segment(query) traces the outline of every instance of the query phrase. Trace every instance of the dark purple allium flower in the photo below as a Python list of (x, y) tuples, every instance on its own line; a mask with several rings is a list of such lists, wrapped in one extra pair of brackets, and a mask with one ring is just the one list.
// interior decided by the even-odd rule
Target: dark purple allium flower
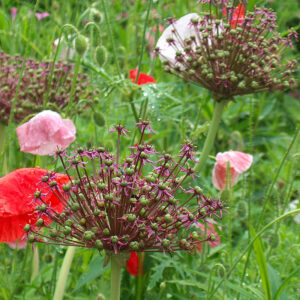
[[(221, 218), (224, 210), (223, 202), (205, 196), (199, 186), (184, 188), (184, 181), (193, 174), (191, 166), (195, 163), (192, 155), (193, 147), (191, 143), (184, 144), (180, 153), (176, 158), (167, 153), (159, 154), (151, 146), (143, 141), (145, 129), (151, 130), (149, 122), (141, 121), (137, 126), (141, 131), (141, 137), (139, 142), (130, 148), (132, 153), (119, 163), (119, 148), (116, 157), (101, 147), (89, 150), (79, 149), (68, 157), (65, 151), (57, 151), (57, 157), (61, 162), (70, 181), (59, 189), (55, 180), (48, 177), (42, 182), (48, 184), (48, 190), (56, 195), (64, 206), (64, 210), (60, 213), (54, 210), (43, 200), (44, 194), (37, 192), (36, 203), (37, 225), (26, 225), (24, 229), (27, 233), (29, 241), (34, 242), (101, 249), (115, 253), (137, 251), (158, 252), (156, 251), (171, 252), (179, 250), (191, 251), (201, 242), (214, 240), (214, 235), (205, 235), (202, 231), (197, 229), (198, 223), (205, 223), (206, 219), (214, 217)], [(124, 131), (124, 127), (119, 125), (115, 127), (119, 138)], [(53, 221), (51, 226), (42, 221), (46, 217)]]
[(296, 62), (283, 60), (285, 49), (291, 46), (291, 40), (294, 34), (283, 37), (276, 30), (276, 14), (270, 9), (255, 7), (253, 11), (247, 11), (245, 1), (201, 0), (203, 7), (202, 11), (207, 11), (200, 16), (195, 13), (188, 14), (177, 20), (172, 20), (159, 39), (155, 50), (163, 63), (166, 71), (206, 88), (212, 92), (215, 100), (232, 99), (235, 95), (239, 95), (292, 88), (297, 84), (292, 75), (295, 70)]
[[(19, 122), (23, 120), (26, 116), (42, 111), (45, 98), (47, 93), (51, 70), (52, 65), (52, 61), (43, 62), (39, 62), (32, 59), (26, 59), (24, 73), (21, 83), (20, 88), (16, 101), (16, 110), (14, 116), (14, 121)], [(0, 52), (0, 122), (7, 124), (13, 100), (14, 99), (18, 83), (19, 73), (24, 61), (23, 57), (18, 55), (11, 56), (3, 52)], [(72, 72), (73, 66), (71, 63), (63, 62), (56, 62), (54, 68), (53, 79), (49, 91), (48, 99), (46, 108), (59, 112), (68, 105), (74, 73)], [(78, 74), (76, 86), (73, 97), (74, 105), (81, 99), (91, 100), (92, 96), (91, 91), (87, 88), (89, 81), (87, 75)]]

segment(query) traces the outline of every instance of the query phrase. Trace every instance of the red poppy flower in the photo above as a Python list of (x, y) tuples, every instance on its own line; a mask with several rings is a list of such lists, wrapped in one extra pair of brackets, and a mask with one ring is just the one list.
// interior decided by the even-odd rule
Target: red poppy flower
[[(234, 10), (231, 19), (231, 26), (232, 28), (236, 28), (237, 24), (240, 24), (244, 22), (245, 18), (245, 9), (246, 9), (244, 5), (242, 4), (238, 4), (236, 8)], [(227, 11), (225, 7), (223, 10), (223, 15), (225, 16), (227, 15)]]
[[(149, 83), (156, 83), (155, 79), (151, 76), (144, 73), (140, 73), (139, 76), (137, 83), (139, 85), (141, 85)], [(132, 69), (134, 70), (130, 70), (130, 74), (129, 76), (133, 83), (135, 83), (137, 75), (137, 69)]]
[[(130, 257), (127, 262), (127, 271), (133, 276), (138, 276), (139, 274), (139, 258), (137, 252), (131, 252), (130, 255)], [(142, 262), (141, 274), (142, 276), (144, 275), (143, 270), (143, 260)]]
[[(24, 235), (23, 227), (27, 224), (34, 224), (37, 220), (36, 214), (34, 214), (36, 204), (34, 200), (34, 194), (38, 188), (43, 194), (43, 185), (46, 183), (41, 183), (42, 176), (43, 176), (50, 171), (38, 168), (21, 168), (13, 171), (0, 179), (0, 242), (5, 242), (7, 243), (16, 241), (17, 239), (21, 239)], [(61, 213), (63, 209), (63, 205), (53, 192), (49, 192), (43, 199), (45, 199), (45, 203), (51, 206), (51, 209)], [(69, 181), (67, 176), (63, 174), (55, 173), (55, 179), (59, 187)], [(49, 223), (50, 220), (44, 220)]]
[(244, 5), (242, 4), (238, 4), (233, 13), (231, 21), (231, 27), (235, 28), (237, 25), (243, 23), (245, 19), (245, 9), (246, 9)]

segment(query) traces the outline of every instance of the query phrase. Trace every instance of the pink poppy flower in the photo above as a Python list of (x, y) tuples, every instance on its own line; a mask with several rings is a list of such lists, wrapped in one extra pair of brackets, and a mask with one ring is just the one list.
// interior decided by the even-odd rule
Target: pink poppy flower
[(45, 110), (38, 114), (27, 122), (17, 127), (16, 131), (18, 136), (20, 147), (22, 152), (25, 152), (38, 155), (52, 155), (59, 149), (63, 150), (67, 148), (75, 139), (76, 129), (74, 124), (71, 120), (67, 119), (62, 119), (58, 113), (49, 110)]
[(230, 178), (231, 182), (230, 186), (235, 185), (240, 174), (246, 171), (251, 165), (253, 161), (253, 156), (242, 152), (234, 151), (230, 151), (222, 153), (218, 153), (216, 157), (216, 162), (213, 170), (212, 179), (213, 183), (216, 188), (220, 190), (224, 190), (226, 186), (227, 162), (229, 162), (230, 168)]
[(38, 20), (39, 21), (40, 21), (45, 18), (51, 15), (47, 12), (43, 12), (45, 13), (35, 13), (35, 15)]
[[(220, 245), (221, 240), (220, 236), (216, 231), (214, 224), (207, 222), (207, 225), (206, 230), (204, 224), (197, 223), (196, 226), (197, 227), (204, 233), (206, 233), (206, 236), (214, 236), (214, 240), (208, 242), (209, 247), (212, 248), (216, 247), (216, 246)], [(202, 252), (202, 243), (199, 241), (200, 242), (196, 243), (196, 248), (198, 252)]]
[(18, 12), (18, 9), (14, 7), (12, 8), (11, 9), (11, 17), (13, 21), (15, 19)]

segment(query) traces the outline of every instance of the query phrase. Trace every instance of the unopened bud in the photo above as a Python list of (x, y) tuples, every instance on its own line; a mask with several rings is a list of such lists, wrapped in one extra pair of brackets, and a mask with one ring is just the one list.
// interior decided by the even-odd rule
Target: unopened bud
[(102, 46), (98, 46), (95, 50), (95, 59), (99, 66), (102, 67), (107, 63), (108, 59), (108, 53), (106, 47)]
[(87, 49), (88, 48), (88, 44), (86, 39), (87, 38), (82, 35), (80, 35), (76, 38), (75, 43), (75, 48), (77, 52), (79, 55), (83, 55)]

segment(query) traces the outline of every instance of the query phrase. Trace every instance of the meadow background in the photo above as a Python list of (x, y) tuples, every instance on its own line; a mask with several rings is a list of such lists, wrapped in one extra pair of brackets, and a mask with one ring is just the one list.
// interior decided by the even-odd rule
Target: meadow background
[[(144, 265), (144, 275), (140, 283), (124, 269), (122, 281), (121, 299), (271, 299), (275, 300), (296, 299), (300, 298), (300, 228), (292, 216), (281, 218), (289, 209), (292, 201), (300, 198), (300, 138), (299, 134), (300, 110), (300, 90), (268, 93), (238, 97), (226, 107), (212, 154), (232, 149), (253, 154), (254, 164), (230, 191), (222, 194), (222, 199), (227, 200), (230, 214), (219, 220), (217, 226), (221, 241), (219, 246), (212, 248), (205, 245), (201, 253), (190, 254), (179, 252), (173, 255), (147, 254)], [(163, 72), (161, 62), (152, 55), (153, 43), (159, 36), (159, 25), (165, 26), (168, 17), (178, 18), (190, 12), (197, 12), (200, 8), (196, 1), (71, 1), (18, 1), (0, 0), (0, 50), (12, 55), (17, 54), (42, 61), (53, 60), (55, 52), (53, 41), (58, 38), (64, 25), (71, 24), (90, 40), (88, 49), (80, 63), (80, 72), (89, 76), (89, 89), (96, 92), (89, 104), (81, 101), (76, 109), (77, 113), (62, 114), (74, 120), (77, 130), (77, 138), (73, 146), (103, 145), (111, 150), (115, 149), (116, 139), (107, 131), (119, 122), (134, 131), (135, 118), (131, 110), (131, 101), (135, 105), (138, 115), (150, 119), (155, 133), (149, 139), (158, 151), (177, 152), (185, 139), (191, 139), (201, 150), (213, 111), (213, 102), (208, 91)], [(54, 288), (66, 248), (38, 244), (40, 259), (39, 275), (31, 282), (32, 246), (22, 250), (13, 250), (5, 244), (0, 244), (0, 299), (52, 299)], [(104, 256), (99, 256), (97, 250), (77, 249), (71, 268), (64, 299), (101, 299), (99, 293), (109, 299), (110, 271), (108, 266), (103, 266)], [(41, 165), (52, 170), (53, 157), (37, 158), (32, 155), (20, 152), (15, 130), (17, 124), (12, 123), (6, 130), (6, 145), (5, 152), (8, 172), (17, 168)], [(277, 13), (278, 31), (285, 32), (290, 27), (299, 26), (300, 7), (298, 0), (278, 1), (251, 1), (273, 8)], [(211, 156), (197, 181), (207, 195), (217, 198), (220, 192), (212, 185), (211, 176), (215, 160)], [(129, 70), (137, 68), (154, 77), (158, 84), (137, 86), (129, 78)], [(102, 67), (98, 66), (94, 56), (95, 48), (101, 44), (108, 50), (108, 62)], [(85, 26), (90, 17), (91, 7), (100, 10), (102, 18), (93, 26)], [(298, 41), (288, 55), (299, 58), (300, 45)], [(32, 12), (48, 12), (50, 16), (38, 21)], [(263, 230), (254, 243), (250, 244), (252, 238), (271, 221), (275, 223)], [(132, 140), (124, 138), (121, 150), (125, 153)], [(16, 18), (12, 20), (10, 11), (13, 6), (19, 9)], [(63, 36), (74, 33), (68, 25), (63, 31)], [(142, 296), (135, 293), (138, 285), (142, 286)], [(107, 29), (108, 21), (112, 32)], [(76, 55), (71, 61), (76, 62)]]

